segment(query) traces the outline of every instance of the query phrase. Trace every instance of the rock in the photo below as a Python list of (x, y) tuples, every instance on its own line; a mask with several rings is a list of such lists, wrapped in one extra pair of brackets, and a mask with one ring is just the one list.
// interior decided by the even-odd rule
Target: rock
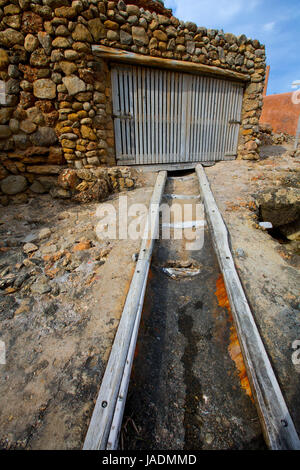
[(79, 23), (80, 24), (77, 24), (73, 33), (72, 32), (72, 37), (75, 41), (90, 42), (90, 43), (94, 41), (90, 32), (84, 25)]
[(108, 20), (104, 22), (104, 26), (105, 26), (107, 30), (111, 30), (116, 31), (119, 29), (119, 24), (115, 22)]
[(76, 8), (72, 7), (69, 7), (63, 6), (59, 8), (55, 8), (55, 16), (60, 17), (71, 19), (76, 17), (77, 16), (77, 12)]
[(19, 315), (21, 314), (30, 312), (30, 306), (31, 302), (30, 299), (25, 299), (25, 301), (24, 299), (16, 310), (15, 309), (14, 315)]
[(38, 48), (39, 42), (37, 37), (31, 34), (29, 34), (25, 37), (24, 46), (25, 50), (31, 53), (32, 52)]
[(97, 180), (93, 185), (88, 187), (88, 189), (77, 194), (73, 199), (78, 202), (85, 203), (93, 201), (102, 201), (107, 198), (112, 191), (111, 181), (106, 177), (102, 177)]
[(257, 205), (259, 206), (260, 213), (262, 220), (271, 222), (274, 227), (279, 227), (294, 222), (300, 218), (300, 188), (289, 188), (285, 188), (266, 190), (255, 196)]
[(51, 286), (49, 282), (49, 279), (45, 276), (41, 276), (31, 287), (31, 292), (34, 294), (40, 295), (45, 294), (51, 292)]
[(27, 273), (22, 273), (18, 275), (14, 283), (14, 287), (18, 289), (19, 289), (26, 280), (30, 277), (29, 273), (25, 272)]
[(95, 18), (89, 21), (88, 22), (88, 26), (91, 33), (93, 37), (94, 41), (98, 41), (106, 37), (106, 33), (105, 28), (103, 24), (100, 19), (101, 18)]
[(49, 79), (39, 79), (34, 82), (33, 87), (33, 93), (37, 98), (48, 99), (52, 99), (56, 97), (56, 85)]
[(191, 22), (187, 22), (186, 21), (185, 26), (189, 31), (194, 32), (196, 33), (197, 31), (197, 25), (195, 23)]
[(38, 125), (40, 125), (44, 124), (44, 120), (42, 112), (40, 111), (38, 107), (34, 106), (35, 107), (29, 108), (26, 111), (26, 112), (28, 119), (29, 119), (34, 123)]
[(13, 16), (6, 17), (5, 16), (4, 21), (6, 25), (7, 26), (17, 30), (20, 29), (21, 25), (21, 19), (20, 15), (11, 15)]
[(9, 63), (9, 58), (6, 50), (0, 49), (0, 70), (6, 70), (7, 67)]
[(300, 241), (300, 218), (294, 222), (290, 223), (291, 224), (284, 225), (280, 227), (280, 231), (284, 234), (286, 238), (292, 241)]
[(50, 35), (45, 32), (39, 32), (38, 35), (38, 39), (40, 43), (44, 49), (47, 55), (50, 55), (51, 51), (52, 40)]
[(64, 162), (63, 153), (61, 148), (55, 147), (50, 147), (47, 161), (49, 164), (60, 165)]
[(55, 188), (57, 187), (50, 189), (50, 194), (53, 198), (58, 199), (69, 199), (72, 195), (72, 193), (68, 190), (61, 188)]
[(73, 252), (86, 250), (91, 248), (91, 242), (87, 240), (77, 243), (73, 248)]
[(0, 32), (0, 43), (9, 48), (15, 45), (23, 45), (24, 41), (24, 37), (23, 34), (11, 28), (9, 28), (5, 30)]
[(48, 243), (41, 246), (40, 251), (42, 254), (43, 255), (52, 255), (56, 253), (57, 251), (57, 246), (54, 244), (50, 244)]
[(75, 50), (71, 49), (64, 51), (64, 55), (65, 59), (72, 61), (77, 60), (79, 58), (79, 54)]
[(23, 14), (22, 19), (22, 30), (26, 33), (36, 33), (43, 30), (43, 21), (41, 17), (37, 14), (33, 12), (27, 11), (26, 10)]
[(238, 258), (245, 259), (247, 256), (245, 252), (242, 248), (237, 248), (235, 251), (236, 254)]
[[(28, 174), (29, 173), (43, 175), (58, 175), (61, 171), (61, 166), (57, 165), (31, 165), (27, 167)], [(48, 188), (45, 185), (46, 189)]]
[(186, 44), (186, 49), (189, 54), (194, 54), (195, 50), (195, 42), (193, 41), (187, 41)]
[(12, 78), (19, 79), (21, 76), (21, 74), (17, 66), (12, 64), (11, 63), (8, 67), (8, 75)]
[(8, 173), (6, 169), (0, 164), (0, 180), (2, 180), (6, 177)]
[(19, 121), (16, 119), (10, 119), (9, 123), (9, 127), (11, 131), (11, 132), (15, 134), (18, 133), (19, 129)]
[(140, 10), (138, 6), (136, 5), (131, 4), (126, 6), (126, 10), (128, 14), (129, 15), (133, 15), (140, 16)]
[(117, 5), (118, 10), (121, 11), (126, 11), (126, 5), (124, 1), (123, 0), (119, 0), (118, 4)]
[(54, 129), (53, 129), (49, 127), (39, 127), (37, 131), (33, 134), (31, 135), (30, 139), (33, 144), (37, 146), (47, 147), (48, 146), (54, 145), (57, 141), (57, 137), (55, 133)]
[(71, 169), (67, 169), (62, 171), (58, 178), (58, 185), (65, 189), (74, 189), (78, 186), (79, 182), (79, 179), (77, 175), (76, 170)]
[(86, 86), (85, 82), (74, 75), (75, 76), (71, 76), (65, 77), (62, 80), (67, 89), (70, 96), (76, 95), (78, 93), (83, 92), (86, 90)]
[(0, 186), (3, 193), (9, 195), (14, 195), (24, 191), (26, 189), (27, 185), (27, 181), (25, 177), (21, 175), (10, 175), (1, 181), (1, 185)]
[(120, 40), (121, 44), (131, 45), (133, 42), (133, 40), (131, 34), (130, 34), (125, 31), (121, 30), (120, 33)]
[(19, 82), (20, 81), (12, 78), (5, 83), (5, 90), (7, 94), (18, 94), (20, 90)]
[(49, 64), (51, 59), (50, 58), (45, 52), (46, 51), (42, 48), (38, 48), (38, 49), (31, 53), (30, 60), (30, 65), (34, 66), (35, 67), (47, 67)]
[(34, 252), (38, 250), (38, 246), (35, 245), (35, 244), (28, 242), (30, 243), (26, 243), (23, 247), (23, 251), (27, 254)]
[(118, 31), (108, 30), (107, 33), (107, 39), (110, 41), (119, 41), (119, 33)]
[(43, 193), (47, 192), (43, 185), (39, 182), (40, 181), (35, 180), (32, 185), (31, 185), (29, 189), (33, 192), (39, 194), (45, 194)]
[(56, 37), (52, 42), (52, 46), (55, 48), (63, 48), (65, 49), (70, 48), (70, 42), (68, 38), (64, 37)]
[(5, 124), (9, 121), (12, 114), (14, 110), (14, 108), (6, 108), (2, 107), (4, 108), (0, 108), (0, 124)]
[(135, 26), (139, 24), (139, 20), (137, 16), (135, 15), (133, 15), (128, 17), (127, 22), (130, 26)]
[(81, 169), (76, 171), (77, 176), (82, 180), (87, 181), (95, 181), (96, 179), (95, 175), (90, 171), (86, 169)]
[(134, 43), (138, 46), (145, 46), (149, 44), (149, 38), (144, 28), (143, 27), (139, 27), (133, 26), (132, 29), (132, 35)]
[(166, 34), (162, 31), (160, 30), (156, 30), (155, 32), (154, 30), (153, 36), (159, 41), (167, 42), (168, 38)]
[[(18, 5), (10, 4), (4, 7), (4, 15), (14, 15), (20, 13), (21, 10), (20, 9)], [(1, 6), (2, 6), (4, 2), (2, 2)]]
[(70, 35), (70, 33), (67, 27), (63, 25), (59, 25), (56, 29), (55, 31), (55, 35), (58, 36), (66, 37)]
[(97, 136), (96, 136), (94, 131), (92, 129), (85, 125), (82, 125), (81, 128), (81, 134), (84, 139), (87, 139), (95, 141), (97, 140)]
[(249, 141), (245, 144), (245, 148), (247, 151), (256, 150), (258, 147), (257, 143), (255, 141), (251, 140)]

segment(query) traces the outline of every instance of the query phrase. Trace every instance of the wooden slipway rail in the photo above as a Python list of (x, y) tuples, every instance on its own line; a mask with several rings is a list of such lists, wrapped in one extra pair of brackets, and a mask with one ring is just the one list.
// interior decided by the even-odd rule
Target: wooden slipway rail
[(243, 355), (252, 391), (255, 401), (266, 442), (271, 449), (275, 450), (300, 449), (300, 442), (293, 422), (290, 415), (264, 346), (254, 320), (240, 280), (236, 271), (228, 240), (228, 231), (215, 201), (202, 165), (197, 165), (196, 170), (199, 180), (201, 194), (216, 253), (221, 271), (223, 275)]
[[(220, 268), (223, 275), (251, 387), (266, 442), (270, 449), (277, 450), (300, 449), (300, 443), (297, 433), (255, 323), (241, 283), (236, 270), (229, 245), (227, 228), (218, 209), (202, 165), (198, 164), (196, 170), (200, 185), (200, 190), (205, 210)], [(159, 208), (165, 185), (167, 173), (163, 170), (158, 175), (151, 201), (145, 233), (136, 267), (103, 379), (83, 448), (85, 450), (117, 450), (120, 432), (136, 343), (154, 242), (159, 225)]]

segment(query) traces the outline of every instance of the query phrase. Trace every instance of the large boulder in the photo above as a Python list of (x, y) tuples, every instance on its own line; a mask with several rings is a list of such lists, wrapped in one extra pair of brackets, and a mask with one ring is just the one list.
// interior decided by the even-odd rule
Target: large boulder
[(21, 175), (10, 175), (1, 181), (1, 185), (0, 186), (3, 193), (9, 195), (14, 195), (24, 191), (27, 187), (27, 181), (25, 177)]
[(272, 223), (273, 227), (279, 227), (296, 221), (300, 216), (300, 188), (288, 187), (289, 188), (272, 189), (266, 190), (256, 195), (256, 201), (259, 208), (261, 219)]

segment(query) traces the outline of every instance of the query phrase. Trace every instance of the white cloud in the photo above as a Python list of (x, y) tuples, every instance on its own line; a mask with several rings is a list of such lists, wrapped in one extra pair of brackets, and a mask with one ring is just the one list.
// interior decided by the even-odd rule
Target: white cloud
[(273, 21), (274, 22), (270, 22), (263, 25), (263, 29), (268, 32), (273, 31), (274, 28), (276, 23)]

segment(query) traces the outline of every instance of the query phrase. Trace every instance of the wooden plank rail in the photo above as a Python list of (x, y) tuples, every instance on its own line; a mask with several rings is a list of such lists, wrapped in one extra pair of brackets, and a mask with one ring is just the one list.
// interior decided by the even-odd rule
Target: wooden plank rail
[[(162, 171), (158, 175), (152, 197), (150, 203), (148, 216), (139, 256), (123, 310), (121, 318), (101, 385), (100, 389), (83, 447), (84, 450), (106, 450), (113, 420), (117, 419), (117, 423), (119, 427), (122, 417), (122, 409), (117, 411), (118, 415), (116, 419), (116, 411), (121, 386), (122, 399), (125, 403), (124, 390), (127, 391), (126, 384), (126, 379), (124, 382), (124, 370), (132, 358), (128, 358), (128, 352), (134, 353), (134, 347), (132, 343), (132, 337), (137, 337), (136, 328), (138, 324), (137, 317), (141, 312), (141, 308), (144, 300), (145, 288), (149, 270), (154, 243), (159, 224), (159, 208), (163, 193), (167, 176), (167, 171)], [(128, 381), (130, 375), (131, 365), (130, 369), (127, 373)], [(112, 442), (109, 447), (113, 447)]]
[(121, 62), (138, 65), (141, 65), (179, 71), (196, 74), (205, 74), (246, 82), (250, 81), (250, 75), (218, 67), (192, 62), (169, 59), (150, 56), (126, 51), (125, 50), (113, 48), (101, 45), (92, 45), (92, 51), (97, 55), (103, 59), (116, 62)]
[(276, 450), (300, 449), (300, 442), (293, 422), (278, 383), (254, 320), (240, 280), (235, 267), (231, 251), (229, 247), (227, 229), (216, 203), (202, 165), (198, 164), (196, 170), (200, 185), (200, 190), (205, 208), (207, 218), (211, 231), (214, 246), (218, 259), (221, 271), (223, 275), (242, 351), (252, 391), (257, 408), (266, 442), (271, 449)]

